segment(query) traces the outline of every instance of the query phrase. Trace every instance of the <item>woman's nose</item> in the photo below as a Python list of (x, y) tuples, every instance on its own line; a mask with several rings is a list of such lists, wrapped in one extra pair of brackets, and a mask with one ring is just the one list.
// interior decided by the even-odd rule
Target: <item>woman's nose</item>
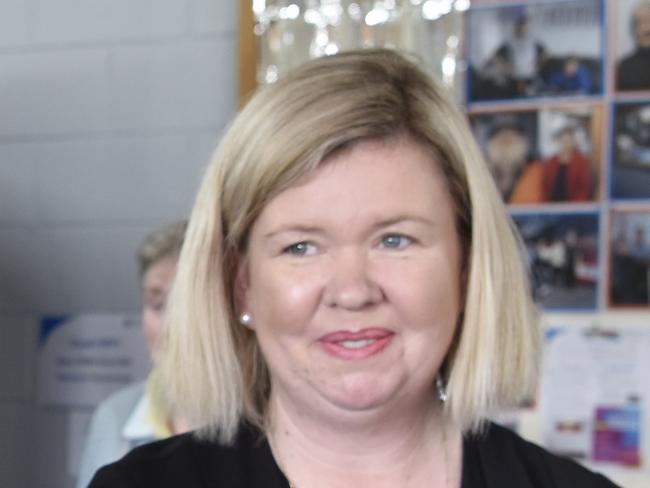
[(327, 273), (327, 281), (324, 296), (325, 303), (329, 306), (353, 310), (359, 310), (375, 304), (381, 300), (383, 295), (380, 285), (372, 276), (371, 267), (367, 253), (351, 249), (338, 252), (332, 254)]

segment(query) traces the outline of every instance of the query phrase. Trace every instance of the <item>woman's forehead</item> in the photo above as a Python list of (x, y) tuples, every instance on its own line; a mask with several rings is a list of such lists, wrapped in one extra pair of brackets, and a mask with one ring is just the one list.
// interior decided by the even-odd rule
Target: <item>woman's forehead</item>
[(309, 227), (310, 219), (326, 220), (344, 218), (367, 224), (395, 220), (405, 216), (452, 208), (447, 182), (435, 159), (427, 149), (409, 139), (394, 139), (389, 141), (367, 141), (359, 143), (326, 159), (317, 169), (277, 195), (266, 204), (258, 217), (264, 221), (264, 227), (289, 226), (294, 223), (301, 227)]

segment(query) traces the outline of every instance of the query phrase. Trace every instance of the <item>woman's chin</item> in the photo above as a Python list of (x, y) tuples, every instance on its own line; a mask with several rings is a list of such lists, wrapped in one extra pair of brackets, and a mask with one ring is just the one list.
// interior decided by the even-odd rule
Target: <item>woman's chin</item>
[(398, 382), (374, 381), (363, 380), (358, 378), (353, 381), (348, 380), (338, 385), (334, 388), (329, 388), (319, 393), (333, 406), (343, 411), (351, 412), (371, 412), (391, 405), (401, 391)]

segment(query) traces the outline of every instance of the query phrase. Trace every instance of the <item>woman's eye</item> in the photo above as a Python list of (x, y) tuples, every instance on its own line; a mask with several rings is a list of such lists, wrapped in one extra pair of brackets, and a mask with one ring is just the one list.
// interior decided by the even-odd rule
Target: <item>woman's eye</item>
[(314, 254), (316, 249), (314, 245), (310, 243), (306, 242), (299, 242), (286, 247), (283, 252), (289, 254), (299, 256), (304, 256)]
[(400, 249), (405, 247), (412, 243), (412, 239), (403, 235), (397, 234), (389, 234), (381, 238), (381, 243), (382, 247), (386, 248), (395, 249)]

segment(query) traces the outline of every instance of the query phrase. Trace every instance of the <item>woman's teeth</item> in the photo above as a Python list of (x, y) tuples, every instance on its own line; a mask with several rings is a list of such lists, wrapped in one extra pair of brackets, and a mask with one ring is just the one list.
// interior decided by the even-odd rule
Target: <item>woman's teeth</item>
[(339, 343), (339, 344), (348, 349), (359, 349), (367, 346), (375, 342), (375, 340), (373, 339), (364, 339), (362, 340), (353, 340), (343, 341)]

